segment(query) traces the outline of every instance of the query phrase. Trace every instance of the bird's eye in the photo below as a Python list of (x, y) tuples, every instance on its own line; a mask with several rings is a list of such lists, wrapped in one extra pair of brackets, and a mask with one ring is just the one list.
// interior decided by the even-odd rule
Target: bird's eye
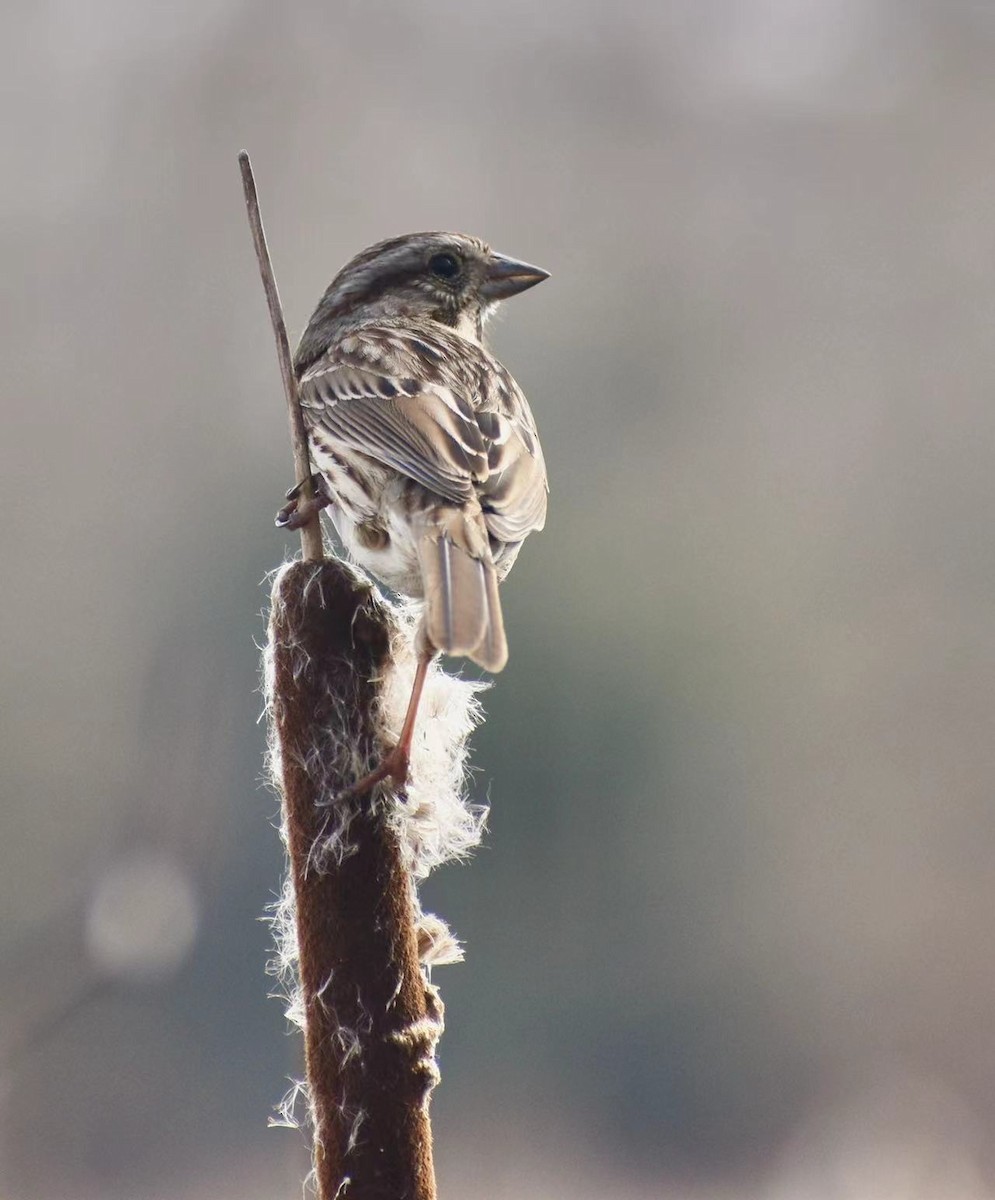
[(440, 253), (433, 256), (429, 261), (429, 270), (438, 277), (450, 280), (458, 276), (462, 268), (460, 260), (454, 255), (450, 253)]

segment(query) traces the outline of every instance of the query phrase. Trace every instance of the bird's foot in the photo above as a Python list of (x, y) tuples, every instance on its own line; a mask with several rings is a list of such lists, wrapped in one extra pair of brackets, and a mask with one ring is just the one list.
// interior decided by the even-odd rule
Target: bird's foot
[(377, 767), (340, 795), (339, 800), (355, 799), (367, 793), (377, 784), (390, 779), (398, 790), (403, 790), (408, 782), (411, 750), (418, 707), (434, 652), (426, 641), (427, 635), (422, 634), (421, 639), (423, 643), (402, 728), (397, 744), (383, 759)]
[(310, 497), (301, 497), (305, 483), (299, 483), (286, 492), (288, 503), (280, 509), (275, 518), (276, 527), (292, 530), (296, 530), (309, 523), (312, 518), (331, 502), (331, 498), (328, 494), (323, 476), (316, 472), (309, 480), (312, 492)]
[(376, 785), (389, 779), (399, 789), (403, 789), (408, 781), (410, 758), (409, 749), (400, 743), (387, 754), (377, 767), (339, 795), (336, 802), (358, 798), (370, 792)]

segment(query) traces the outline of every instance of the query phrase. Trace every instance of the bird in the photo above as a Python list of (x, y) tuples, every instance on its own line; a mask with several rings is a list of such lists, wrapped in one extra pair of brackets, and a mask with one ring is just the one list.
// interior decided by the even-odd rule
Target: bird
[(493, 674), (505, 667), (508, 650), (498, 586), (508, 574), (527, 536), (544, 528), (549, 483), (535, 420), (521, 388), (485, 344), (485, 325), (501, 302), (549, 278), (548, 271), (499, 253), (478, 237), (453, 232), (421, 232), (390, 238), (361, 251), (337, 273), (316, 307), (294, 355), (294, 368), (314, 472), (312, 496), (304, 497), (302, 484), (290, 491), (276, 524), (296, 529), (324, 507), (348, 556), (398, 595), (423, 601), (414, 682), (398, 744), (352, 791), (361, 792), (386, 779), (405, 785), (419, 701), (431, 661), (439, 653), (466, 657)]

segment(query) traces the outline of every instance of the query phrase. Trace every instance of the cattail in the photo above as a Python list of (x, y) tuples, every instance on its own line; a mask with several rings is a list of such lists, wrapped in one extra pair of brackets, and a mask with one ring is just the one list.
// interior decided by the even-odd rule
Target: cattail
[(338, 561), (287, 564), (275, 577), (264, 669), (270, 729), (270, 767), (283, 801), (282, 831), (289, 858), (289, 877), (276, 917), (279, 971), (289, 998), (288, 1014), (303, 1026), (306, 1055), (306, 1083), (315, 1144), (315, 1170), (319, 1197), (404, 1197), (427, 1200), (435, 1195), (428, 1102), (438, 1077), (434, 1052), (442, 1027), (442, 1007), (426, 966), (459, 958), (458, 945), (438, 918), (421, 914), (414, 883), (442, 860), (463, 855), (479, 840), (485, 810), (468, 805), (463, 798), (465, 740), (479, 719), (478, 685), (453, 678), (434, 667), (426, 686), (425, 706), (412, 754), (409, 787), (402, 797), (379, 788), (355, 797), (347, 789), (382, 757), (399, 728), (415, 663), (412, 615), (387, 604), (358, 572)]
[[(288, 1015), (304, 1032), (306, 1080), (294, 1086), (281, 1111), (290, 1119), (297, 1095), (305, 1094), (314, 1136), (314, 1171), (318, 1200), (432, 1200), (436, 1196), (428, 1106), (438, 1075), (434, 1052), (442, 1030), (443, 1006), (428, 977), (431, 966), (460, 959), (459, 944), (439, 918), (421, 912), (414, 883), (443, 861), (464, 855), (479, 841), (487, 810), (464, 799), (466, 740), (481, 718), (477, 694), (482, 686), (448, 676), (430, 664), (403, 795), (382, 785), (361, 791), (353, 789), (397, 742), (418, 660), (415, 648), (416, 610), (388, 603), (362, 573), (337, 560), (325, 560), (316, 514), (301, 530), (303, 561), (286, 564), (274, 576), (264, 668), (271, 777), (282, 798), (282, 834), (290, 866), (281, 899), (273, 913), (278, 955), (272, 967), (287, 998)], [(247, 209), (275, 337), (289, 413), (298, 483), (307, 499), (310, 476), (309, 456), (283, 316), (261, 221), (252, 169), (244, 151), (239, 157)]]

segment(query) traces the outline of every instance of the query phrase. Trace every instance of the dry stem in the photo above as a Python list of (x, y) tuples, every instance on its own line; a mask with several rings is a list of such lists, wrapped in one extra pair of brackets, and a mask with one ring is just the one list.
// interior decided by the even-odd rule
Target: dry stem
[[(248, 153), (244, 150), (238, 155), (248, 217), (273, 329), (288, 409), (297, 484), (301, 485), (301, 502), (313, 499), (307, 433), (300, 405), (286, 327), (261, 218), (255, 181)], [(320, 561), (324, 555), (318, 515), (316, 511), (300, 529), (302, 555), (305, 561)]]

